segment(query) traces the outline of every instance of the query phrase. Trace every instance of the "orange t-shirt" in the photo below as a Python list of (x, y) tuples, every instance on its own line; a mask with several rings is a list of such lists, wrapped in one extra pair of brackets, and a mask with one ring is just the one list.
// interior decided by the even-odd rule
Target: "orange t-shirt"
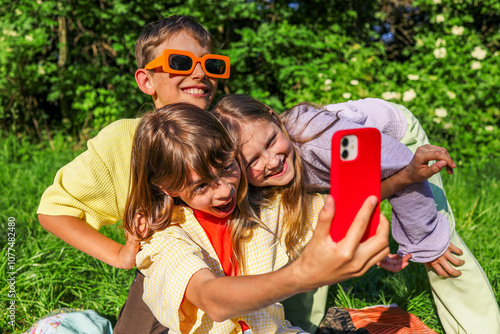
[[(237, 264), (234, 260), (231, 239), (230, 230), (228, 224), (228, 218), (219, 218), (205, 212), (194, 209), (192, 209), (195, 217), (204, 230), (212, 245), (217, 255), (226, 276), (237, 276)], [(239, 324), (244, 334), (252, 333), (251, 329), (245, 321), (238, 321)]]
[(193, 214), (204, 230), (214, 249), (222, 266), (224, 272), (226, 276), (237, 276), (237, 265), (233, 260), (233, 250), (231, 241), (230, 230), (228, 224), (228, 218), (219, 218), (207, 213), (193, 209)]

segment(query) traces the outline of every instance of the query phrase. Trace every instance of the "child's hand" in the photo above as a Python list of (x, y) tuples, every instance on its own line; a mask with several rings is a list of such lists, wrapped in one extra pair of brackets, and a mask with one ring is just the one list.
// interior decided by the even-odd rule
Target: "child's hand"
[[(448, 152), (445, 148), (427, 144), (418, 148), (413, 158), (407, 167), (405, 167), (404, 171), (412, 182), (410, 183), (425, 181), (433, 175), (441, 171), (445, 166), (449, 175), (453, 174), (453, 169), (456, 165), (451, 158)], [(429, 161), (432, 161), (437, 160), (433, 165), (428, 166)]]
[(450, 265), (450, 263), (456, 266), (462, 266), (466, 261), (459, 259), (452, 254), (462, 255), (463, 254), (462, 250), (457, 247), (450, 242), (449, 247), (443, 255), (437, 259), (433, 261), (424, 264), (431, 268), (439, 275), (447, 278), (452, 277), (459, 277), (462, 273), (461, 271), (457, 270)]
[(407, 267), (409, 263), (409, 259), (411, 258), (411, 254), (406, 254), (402, 259), (399, 255), (395, 254), (390, 254), (387, 256), (381, 261), (377, 263), (378, 266), (386, 270), (390, 271), (394, 273), (399, 271), (402, 270)]
[(132, 269), (135, 265), (136, 256), (140, 249), (140, 240), (134, 236), (130, 235), (127, 231), (126, 236), (126, 244), (122, 246), (118, 254), (118, 259), (120, 264), (120, 268), (125, 269)]

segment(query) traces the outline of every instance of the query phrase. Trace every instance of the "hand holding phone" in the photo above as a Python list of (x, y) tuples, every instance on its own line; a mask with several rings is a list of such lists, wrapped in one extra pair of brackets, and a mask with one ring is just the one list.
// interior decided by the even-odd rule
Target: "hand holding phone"
[[(380, 203), (381, 165), (381, 135), (379, 130), (375, 128), (360, 128), (337, 131), (332, 138), (332, 156), (330, 182), (332, 195), (335, 201), (336, 210), (330, 232), (333, 241), (338, 242), (344, 238), (351, 224), (366, 198), (372, 195), (376, 195)], [(376, 232), (380, 217), (380, 208), (378, 204), (376, 209), (372, 215), (366, 231), (362, 238), (361, 242), (373, 236)]]

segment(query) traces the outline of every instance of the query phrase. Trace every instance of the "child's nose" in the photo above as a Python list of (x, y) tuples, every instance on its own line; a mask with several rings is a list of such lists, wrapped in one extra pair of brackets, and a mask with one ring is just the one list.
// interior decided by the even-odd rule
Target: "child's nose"
[(191, 75), (192, 75), (193, 79), (194, 78), (202, 79), (206, 77), (206, 74), (203, 69), (200, 63), (198, 62), (195, 66), (195, 67)]
[(279, 164), (280, 161), (277, 155), (276, 154), (268, 153), (267, 168), (270, 169), (276, 168)]
[(217, 191), (220, 199), (222, 199), (222, 200), (231, 198), (234, 194), (235, 190), (233, 184), (228, 180), (224, 178), (221, 178), (218, 182), (217, 186)]

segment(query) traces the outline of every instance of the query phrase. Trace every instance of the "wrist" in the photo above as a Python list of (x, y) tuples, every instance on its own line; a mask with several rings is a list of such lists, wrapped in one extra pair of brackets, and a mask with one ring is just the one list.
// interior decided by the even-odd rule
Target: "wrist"
[(295, 261), (286, 268), (288, 272), (284, 276), (288, 283), (287, 284), (291, 287), (293, 287), (294, 294), (307, 292), (312, 290), (322, 285), (315, 285), (315, 278), (313, 274), (312, 276), (311, 269), (312, 271), (314, 266), (312, 263), (308, 263), (303, 255)]
[(128, 244), (122, 245), (120, 243), (120, 246), (116, 255), (116, 258), (113, 266), (119, 269), (130, 269), (134, 267), (135, 267), (135, 258), (138, 251), (139, 250), (134, 247), (130, 247), (133, 246)]
[(411, 174), (408, 169), (410, 169), (406, 165), (403, 169), (398, 172), (395, 176), (397, 177), (397, 181), (400, 187), (403, 188), (411, 184), (416, 182), (416, 180), (414, 180), (411, 178)]

